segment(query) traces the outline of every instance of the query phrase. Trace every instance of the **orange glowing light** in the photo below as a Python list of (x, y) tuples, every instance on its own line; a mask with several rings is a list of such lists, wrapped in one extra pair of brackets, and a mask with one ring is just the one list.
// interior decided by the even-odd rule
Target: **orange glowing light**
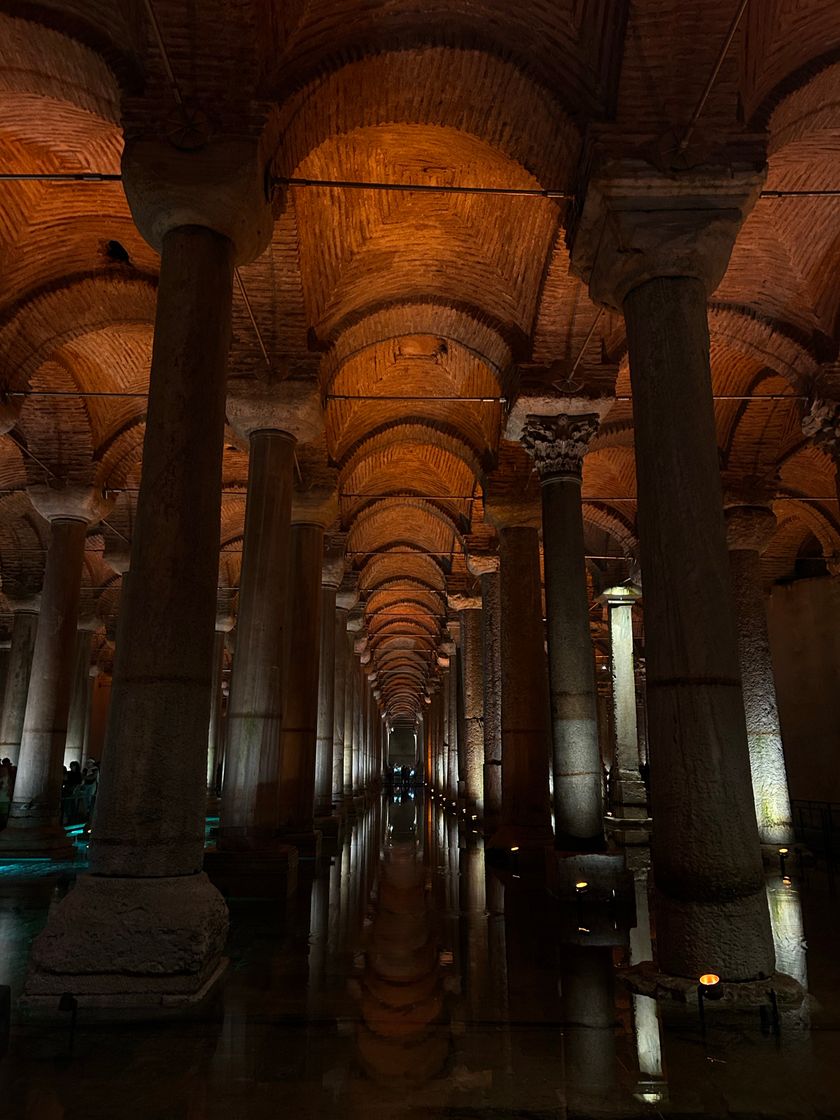
[(699, 977), (699, 983), (706, 987), (711, 987), (717, 985), (720, 981), (720, 977), (715, 974), (705, 974)]

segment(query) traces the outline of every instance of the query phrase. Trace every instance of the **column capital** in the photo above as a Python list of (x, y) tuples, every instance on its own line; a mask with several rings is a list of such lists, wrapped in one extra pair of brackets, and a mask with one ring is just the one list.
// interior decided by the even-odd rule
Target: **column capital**
[(345, 565), (345, 553), (348, 533), (335, 533), (325, 535), (324, 542), (321, 583), (323, 587), (335, 589), (337, 593), (343, 581)]
[(562, 413), (549, 416), (528, 415), (520, 438), (525, 448), (533, 458), (540, 478), (544, 482), (556, 476), (566, 476), (581, 480), (583, 459), (600, 425), (599, 413), (571, 414)]
[(246, 439), (261, 431), (281, 434), (299, 443), (310, 443), (320, 438), (325, 427), (318, 386), (314, 381), (283, 379), (273, 376), (265, 380), (254, 378), (232, 378), (228, 380), (226, 410), (229, 423), (240, 436)]
[(744, 550), (762, 553), (766, 548), (776, 529), (776, 518), (770, 507), (757, 505), (729, 506), (724, 510), (727, 544), (730, 551)]
[(452, 593), (447, 593), (447, 602), (449, 609), (459, 613), (463, 611), (476, 610), (481, 610), (482, 606), (482, 600), (480, 595), (471, 595), (461, 592), (454, 592)]
[(200, 148), (180, 149), (164, 140), (140, 138), (127, 140), (122, 157), (122, 182), (133, 218), (143, 238), (160, 253), (165, 234), (178, 227), (197, 226), (213, 230), (233, 242), (236, 264), (246, 264), (260, 255), (270, 242), (273, 225), (266, 161), (258, 137), (231, 137), (212, 139)]
[(29, 497), (37, 512), (47, 521), (68, 520), (82, 521), (89, 525), (95, 524), (105, 516), (113, 504), (113, 500), (106, 498), (102, 490), (91, 486), (69, 484), (65, 485), (54, 481), (50, 483), (32, 485), (28, 489)]
[(467, 567), (471, 574), (475, 576), (482, 576), (488, 574), (498, 573), (500, 565), (498, 554), (480, 553), (469, 553), (467, 556)]
[(809, 411), (802, 420), (802, 433), (833, 458), (836, 463), (840, 463), (840, 400), (816, 397), (812, 400)]
[(642, 598), (642, 593), (640, 588), (630, 585), (621, 585), (605, 589), (599, 597), (600, 600), (607, 603), (610, 607), (627, 606), (631, 607)]
[(703, 164), (681, 169), (656, 167), (639, 153), (606, 151), (596, 145), (589, 159), (590, 173), (579, 204), (577, 221), (569, 235), (572, 271), (588, 283), (592, 299), (620, 311), (628, 292), (649, 280), (662, 277), (692, 277), (701, 281), (709, 294), (719, 285), (727, 266), (736, 235), (760, 193), (766, 175), (765, 148), (763, 138), (746, 136), (705, 155)]

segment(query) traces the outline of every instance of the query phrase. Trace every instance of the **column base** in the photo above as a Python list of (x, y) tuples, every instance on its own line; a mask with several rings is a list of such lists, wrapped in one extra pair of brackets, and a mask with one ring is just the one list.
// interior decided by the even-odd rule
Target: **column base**
[(317, 861), (321, 858), (322, 835), (319, 830), (308, 830), (299, 832), (284, 832), (280, 834), (279, 839), (285, 845), (292, 845), (297, 851), (300, 858), (309, 860), (313, 859)]
[(47, 826), (19, 827), (11, 819), (0, 835), (0, 861), (35, 859), (71, 860), (76, 857), (76, 850), (72, 841), (60, 826)]
[(298, 884), (298, 849), (289, 844), (277, 844), (274, 848), (263, 850), (243, 850), (209, 849), (204, 853), (204, 869), (213, 884), (226, 898), (237, 898), (284, 899), (294, 894)]
[[(775, 993), (778, 1007), (794, 1009), (801, 1005), (806, 994), (801, 984), (789, 974), (775, 972), (765, 979), (746, 981), (720, 981), (715, 1000), (705, 999), (705, 1007), (735, 1010), (752, 1010), (769, 1004), (771, 991)], [(652, 961), (644, 961), (618, 973), (618, 977), (630, 991), (662, 1001), (671, 1001), (696, 1006), (698, 1002), (698, 979), (671, 975), (660, 971)]]
[(324, 816), (316, 816), (315, 821), (315, 829), (322, 834), (323, 840), (337, 840), (341, 830), (341, 820), (339, 816), (331, 813)]
[(60, 996), (70, 992), (81, 1007), (99, 1012), (102, 1018), (149, 1019), (196, 1012), (207, 1004), (227, 965), (222, 953), (228, 930), (228, 912), (222, 897), (202, 872), (195, 875), (154, 879), (83, 875), (63, 901), (53, 909), (42, 933), (35, 940), (21, 1002), (22, 1008), (43, 1014), (57, 1014)]

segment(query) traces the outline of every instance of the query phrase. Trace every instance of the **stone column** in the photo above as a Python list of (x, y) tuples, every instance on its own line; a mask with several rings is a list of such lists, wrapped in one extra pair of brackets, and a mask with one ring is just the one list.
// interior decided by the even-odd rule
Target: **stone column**
[(218, 796), (217, 770), (221, 759), (222, 735), (222, 706), (223, 702), (222, 683), (224, 670), (226, 637), (235, 623), (231, 616), (224, 612), (217, 613), (213, 652), (213, 667), (211, 683), (211, 695), (206, 774), (206, 783), (208, 799), (214, 801)]
[(627, 330), (634, 417), (639, 530), (645, 601), (648, 718), (651, 749), (653, 847), (658, 963), (663, 972), (691, 978), (710, 971), (733, 983), (772, 975), (774, 956), (753, 800), (725, 533), (710, 368), (707, 298), (723, 276), (735, 234), (762, 185), (763, 152), (745, 145), (726, 149), (722, 165), (666, 174), (597, 155), (574, 241), (573, 267), (588, 280), (593, 299), (623, 310)]
[(321, 579), (321, 605), (318, 701), (316, 747), (315, 817), (330, 817), (333, 811), (335, 674), (336, 670), (336, 605), (338, 589), (343, 578), (345, 537), (341, 536), (326, 540)]
[(303, 851), (315, 852), (314, 811), (315, 765), (320, 643), (321, 581), (324, 533), (323, 524), (308, 522), (293, 522), (291, 536), (289, 595), (286, 609), (287, 631), (285, 658), (286, 701), (284, 709), (280, 763), (280, 832), (288, 840), (299, 845)]
[(463, 681), (464, 732), (464, 794), (468, 814), (484, 818), (484, 682), (482, 615), (480, 599), (461, 596), (449, 596), (450, 605), (458, 611), (460, 620)]
[(762, 582), (760, 554), (767, 545), (775, 530), (775, 517), (768, 507), (727, 507), (726, 522), (742, 685), (745, 709), (753, 793), (760, 840), (774, 852), (779, 845), (790, 845), (795, 841), (769, 641), (766, 604)]
[(357, 689), (358, 673), (354, 649), (355, 637), (363, 623), (361, 611), (351, 610), (348, 614), (345, 642), (347, 662), (345, 688), (344, 761), (343, 778), (343, 801), (348, 810), (353, 811), (355, 765), (354, 761), (357, 745), (356, 721), (358, 697)]
[(485, 827), (494, 827), (500, 819), (501, 807), (501, 706), (500, 619), (499, 561), (497, 556), (481, 556), (472, 553), (468, 559), (469, 571), (480, 577), (482, 607), (483, 697), (484, 774), (483, 778)]
[[(840, 501), (840, 399), (833, 399), (817, 397), (811, 402), (809, 410), (803, 419), (802, 426), (803, 434), (810, 439), (832, 459), (835, 469), (835, 486), (839, 503)], [(835, 367), (832, 380), (836, 380), (837, 372)]]
[(77, 629), (74, 654), (70, 705), (69, 709), (63, 763), (67, 767), (74, 761), (81, 764), (84, 754), (86, 726), (88, 722), (89, 687), (93, 631), (96, 627), (95, 621), (88, 621), (86, 627), (81, 626)]
[(38, 623), (39, 597), (12, 602), (13, 618), (10, 656), (3, 701), (2, 720), (0, 724), (0, 758), (9, 757), (15, 766), (18, 761), (31, 669)]
[(610, 661), (612, 692), (612, 719), (614, 739), (614, 771), (611, 776), (611, 808), (618, 819), (628, 822), (647, 819), (646, 792), (641, 777), (636, 705), (636, 690), (633, 651), (633, 605), (640, 593), (632, 587), (620, 586), (606, 590), (603, 597), (609, 607)]
[(540, 849), (552, 844), (548, 781), (550, 749), (548, 682), (544, 647), (538, 530), (529, 526), (518, 524), (499, 528), (502, 716), (502, 791), (501, 828), (491, 837), (488, 848)]
[(61, 992), (72, 991), (82, 1007), (94, 1004), (99, 1014), (156, 1016), (202, 1003), (225, 968), (221, 955), (228, 929), (226, 904), (202, 871), (206, 793), (206, 759), (217, 591), (227, 354), (229, 350), (234, 266), (257, 257), (268, 242), (272, 223), (257, 140), (215, 139), (205, 147), (189, 152), (152, 140), (129, 140), (123, 154), (123, 185), (140, 231), (161, 254), (142, 472), (132, 544), (130, 578), (124, 587), (105, 755), (90, 851), (91, 870), (55, 908), (34, 947), (25, 998), (54, 1007)]
[(248, 492), (237, 623), (237, 651), (233, 663), (227, 721), (225, 777), (222, 793), (218, 850), (259, 853), (260, 861), (272, 850), (281, 859), (284, 847), (277, 835), (281, 800), (281, 746), (283, 715), (289, 685), (283, 670), (287, 636), (287, 599), (291, 576), (289, 566), (295, 449), (299, 438), (310, 439), (321, 429), (320, 408), (309, 384), (286, 381), (279, 384), (231, 383), (227, 415), (240, 434), (249, 439), (250, 452)]
[(454, 639), (447, 647), (450, 659), (447, 688), (449, 749), (448, 770), (448, 795), (450, 802), (450, 808), (454, 808), (458, 801), (460, 772), (459, 743), (458, 695), (459, 653), (457, 643)]
[(591, 850), (603, 847), (603, 802), (593, 650), (590, 631), (581, 495), (582, 462), (588, 446), (599, 426), (599, 413), (528, 415), (520, 438), (534, 459), (541, 480), (542, 516), (549, 667), (554, 793), (555, 843), (561, 848)]
[(335, 645), (334, 705), (332, 801), (341, 808), (344, 808), (345, 733), (346, 719), (348, 663), (349, 656), (348, 651), (347, 624), (349, 611), (355, 604), (357, 597), (356, 591), (339, 591), (336, 596), (336, 606), (334, 618)]
[(77, 625), (87, 525), (99, 519), (103, 511), (102, 499), (91, 489), (69, 487), (61, 491), (44, 488), (33, 489), (31, 496), (37, 510), (51, 525), (38, 628), (34, 648), (15, 787), (7, 829), (0, 841), (1, 858), (24, 858), (28, 856), (73, 857), (73, 843), (66, 837), (61, 822), (61, 785), (67, 725), (74, 675)]

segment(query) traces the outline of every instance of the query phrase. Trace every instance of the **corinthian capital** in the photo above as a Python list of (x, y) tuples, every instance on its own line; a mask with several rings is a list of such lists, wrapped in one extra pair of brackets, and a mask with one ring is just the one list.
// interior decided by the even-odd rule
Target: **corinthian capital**
[(821, 447), (837, 461), (840, 462), (840, 400), (816, 398), (812, 402), (810, 409), (802, 420), (802, 429), (805, 436), (812, 439), (815, 444)]
[(528, 416), (521, 434), (522, 443), (533, 458), (541, 480), (557, 475), (570, 475), (579, 479), (582, 471), (582, 463), (590, 442), (598, 430), (600, 419), (597, 413), (583, 414), (561, 414), (554, 416)]

